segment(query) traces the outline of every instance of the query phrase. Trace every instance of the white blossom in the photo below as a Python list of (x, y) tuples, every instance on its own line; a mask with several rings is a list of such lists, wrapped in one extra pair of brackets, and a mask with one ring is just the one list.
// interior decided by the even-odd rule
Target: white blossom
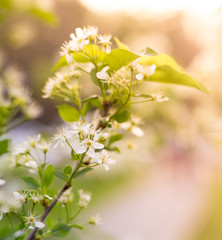
[(27, 225), (31, 226), (31, 228), (35, 227), (40, 228), (40, 229), (45, 227), (45, 224), (43, 222), (37, 221), (38, 217), (35, 217), (33, 213), (32, 214), (30, 210), (28, 216), (24, 217), (26, 221)]
[(109, 73), (108, 75), (107, 70), (110, 68), (107, 66), (105, 67), (101, 70), (101, 71), (96, 73), (97, 78), (104, 80), (108, 80), (109, 78)]
[(52, 141), (54, 141), (57, 143), (54, 146), (55, 149), (59, 143), (60, 144), (61, 144), (62, 147), (64, 147), (66, 143), (66, 140), (71, 138), (73, 137), (73, 133), (66, 127), (67, 128), (64, 128), (57, 133), (53, 136)]
[(95, 41), (97, 37), (98, 33), (98, 28), (94, 26), (87, 26), (89, 27), (84, 27), (84, 31), (86, 35), (89, 40), (93, 40)]
[(4, 179), (0, 179), (0, 186), (3, 186), (6, 182)]
[(27, 201), (27, 195), (29, 194), (25, 193), (13, 192), (13, 196), (14, 200), (19, 202), (24, 203)]
[(44, 154), (45, 153), (48, 152), (51, 146), (51, 145), (48, 141), (47, 143), (44, 139), (40, 139), (42, 140), (38, 143), (37, 144), (38, 149), (42, 150)]
[(151, 94), (153, 102), (154, 101), (159, 102), (159, 103), (164, 102), (169, 100), (169, 98), (165, 96), (166, 95), (162, 92), (160, 91), (155, 94)]
[(32, 100), (23, 108), (23, 111), (28, 118), (33, 119), (38, 117), (42, 114), (43, 110), (42, 108), (36, 101)]
[(137, 125), (141, 124), (141, 118), (135, 117), (137, 116), (132, 115), (131, 119), (129, 120), (131, 121), (125, 122), (121, 124), (120, 125), (121, 128), (130, 132), (135, 135), (135, 136), (140, 137), (144, 136), (144, 134), (143, 130)]
[(36, 203), (42, 200), (43, 198), (44, 197), (37, 192), (35, 192), (31, 194), (30, 197), (30, 199), (34, 202), (32, 203)]
[(109, 166), (113, 164), (115, 164), (116, 160), (115, 160), (110, 157), (110, 153), (106, 150), (105, 149), (100, 152), (95, 153), (94, 157), (92, 158), (91, 162), (94, 163), (102, 164), (104, 167), (107, 172), (110, 168)]
[(155, 73), (156, 69), (156, 65), (154, 64), (150, 66), (143, 65), (137, 64), (133, 66), (134, 70), (138, 73), (135, 76), (135, 78), (139, 81), (143, 80), (143, 79), (147, 78)]
[(99, 215), (101, 214), (97, 214), (94, 218), (93, 215), (90, 219), (89, 223), (94, 225), (98, 225), (103, 223), (103, 220), (101, 216)]
[(65, 190), (62, 195), (59, 199), (58, 201), (63, 205), (67, 204), (68, 203), (72, 202), (73, 198), (72, 188), (68, 188), (70, 189)]
[(112, 35), (110, 34), (105, 34), (103, 35), (99, 35), (98, 38), (100, 40), (99, 43), (101, 43), (103, 46), (106, 52), (106, 53), (110, 53), (111, 51), (111, 45), (112, 43), (110, 41), (112, 37)]
[(31, 146), (33, 148), (35, 148), (38, 142), (39, 144), (41, 137), (41, 136), (42, 135), (38, 134), (33, 136), (28, 136), (28, 140), (27, 144)]
[(87, 192), (82, 189), (81, 189), (78, 191), (79, 195), (79, 200), (78, 205), (83, 208), (86, 208), (88, 205), (91, 199), (91, 193)]
[(110, 34), (106, 34), (102, 35), (99, 35), (98, 38), (100, 41), (98, 42), (106, 46), (109, 45), (111, 45), (110, 39), (111, 41), (112, 35)]
[(29, 144), (27, 142), (23, 142), (23, 143), (18, 145), (14, 148), (13, 153), (14, 155), (25, 154), (29, 153), (31, 150)]
[(65, 56), (67, 61), (67, 63), (71, 63), (73, 60), (73, 52), (75, 48), (75, 46), (74, 42), (70, 40), (71, 41), (66, 42), (68, 41), (66, 41), (62, 44), (60, 54), (61, 56)]
[(73, 33), (70, 35), (71, 39), (77, 38), (79, 41), (84, 40), (88, 37), (87, 36), (84, 30), (80, 28), (76, 28), (75, 31), (76, 37)]

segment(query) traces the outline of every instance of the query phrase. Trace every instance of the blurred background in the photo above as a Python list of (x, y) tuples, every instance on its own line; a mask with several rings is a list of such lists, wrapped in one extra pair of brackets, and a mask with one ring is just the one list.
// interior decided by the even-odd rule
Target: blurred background
[[(81, 215), (83, 219), (89, 215), (99, 213), (104, 217), (104, 224), (96, 228), (90, 227), (83, 234), (79, 229), (68, 235), (70, 239), (89, 240), (87, 239), (111, 240), (222, 240), (222, 234), (222, 112), (222, 90), (221, 85), (222, 63), (222, 1), (173, 1), (114, 0), (110, 1), (94, 0), (0, 0), (0, 50), (6, 65), (15, 67), (24, 74), (26, 84), (30, 87), (34, 97), (42, 105), (44, 112), (40, 118), (35, 121), (24, 124), (10, 133), (16, 144), (30, 135), (39, 131), (44, 133), (55, 132), (56, 127), (62, 123), (55, 106), (58, 102), (41, 98), (43, 85), (52, 74), (51, 69), (58, 60), (61, 45), (75, 28), (90, 25), (98, 26), (100, 34), (108, 32), (117, 37), (137, 53), (147, 46), (152, 48), (159, 53), (166, 53), (173, 57), (196, 79), (202, 81), (210, 92), (209, 96), (193, 89), (169, 85), (151, 83), (147, 84), (147, 93), (160, 90), (164, 91), (171, 100), (165, 103), (147, 103), (137, 107), (136, 111), (143, 119), (144, 137), (138, 138), (130, 136), (127, 142), (123, 140), (120, 145), (123, 154), (116, 156), (118, 163), (107, 173), (101, 169), (88, 175), (87, 179), (79, 180), (77, 185), (93, 192), (93, 200), (87, 211)], [(64, 151), (56, 161), (57, 153), (52, 154), (51, 161), (58, 165), (67, 156)], [(85, 84), (83, 88), (83, 94), (88, 95), (96, 90)]]

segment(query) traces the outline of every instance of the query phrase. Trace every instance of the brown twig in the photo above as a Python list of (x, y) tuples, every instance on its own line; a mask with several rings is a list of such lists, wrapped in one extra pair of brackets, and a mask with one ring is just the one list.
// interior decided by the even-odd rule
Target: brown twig
[[(103, 111), (101, 111), (100, 117), (103, 118), (107, 116), (108, 112), (111, 107), (113, 103), (111, 102), (104, 101), (103, 104)], [(97, 129), (102, 128), (102, 129), (106, 127), (106, 124), (101, 120), (100, 120), (98, 125), (97, 128)]]
[[(42, 216), (40, 220), (42, 223), (51, 211), (60, 198), (64, 191), (71, 187), (70, 181), (69, 181), (67, 182), (66, 182), (56, 197), (53, 201), (49, 206), (50, 207), (45, 207), (45, 211)], [(103, 111), (102, 111), (100, 116), (103, 118), (103, 117), (107, 116), (108, 112), (111, 107), (113, 103), (105, 101), (103, 104)], [(26, 240), (34, 240), (35, 238), (36, 233), (38, 229), (38, 228), (35, 227), (30, 234)], [(102, 121), (100, 119), (99, 125), (98, 123), (97, 129), (102, 128), (102, 129), (106, 127), (106, 124)], [(76, 167), (78, 169), (80, 165)]]
[[(51, 211), (60, 198), (61, 196), (64, 192), (66, 190), (71, 187), (71, 184), (67, 182), (66, 182), (60, 191), (57, 195), (56, 197), (53, 201), (49, 206), (50, 207), (45, 208), (45, 211), (40, 220), (42, 223)], [(27, 239), (28, 240), (33, 240), (35, 239), (35, 235), (38, 229), (38, 228), (35, 227), (30, 234)]]

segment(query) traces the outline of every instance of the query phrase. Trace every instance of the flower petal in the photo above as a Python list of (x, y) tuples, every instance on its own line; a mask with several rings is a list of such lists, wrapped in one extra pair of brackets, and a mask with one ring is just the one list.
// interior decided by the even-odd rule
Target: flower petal
[(45, 224), (42, 222), (35, 222), (35, 227), (36, 227), (41, 229), (45, 227)]

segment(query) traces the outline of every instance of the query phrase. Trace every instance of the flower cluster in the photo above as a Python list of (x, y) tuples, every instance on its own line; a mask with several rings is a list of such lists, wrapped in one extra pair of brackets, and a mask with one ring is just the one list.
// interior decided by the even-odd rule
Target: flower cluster
[(98, 35), (98, 28), (94, 26), (87, 26), (89, 27), (80, 28), (76, 28), (75, 30), (75, 34), (73, 33), (70, 34), (70, 38), (71, 38), (68, 42), (64, 42), (64, 43), (61, 48), (62, 51), (60, 53), (61, 56), (65, 56), (68, 63), (72, 63), (74, 61), (73, 58), (73, 53), (77, 52), (81, 52), (84, 48), (87, 45), (91, 43), (96, 43), (98, 39), (99, 40), (98, 44), (99, 42), (103, 46), (105, 51), (109, 52), (111, 43), (110, 41), (111, 39), (111, 35), (109, 34), (102, 35)]
[(138, 60), (134, 60), (136, 61), (133, 61), (131, 65), (133, 70), (134, 70), (135, 78), (139, 81), (147, 79), (152, 75), (155, 73), (156, 69), (156, 65), (155, 64), (149, 65), (151, 66), (146, 65), (142, 65), (138, 63)]
[(32, 137), (28, 137), (28, 140), (23, 142), (22, 144), (18, 145), (15, 147), (11, 157), (10, 156), (11, 163), (11, 167), (22, 166), (28, 168), (30, 172), (37, 172), (39, 165), (44, 162), (41, 162), (40, 156), (41, 152), (44, 156), (49, 150), (50, 146), (50, 144), (45, 141), (41, 136), (42, 135), (38, 134)]
[(62, 196), (59, 198), (59, 202), (61, 205), (65, 205), (73, 201), (73, 196), (72, 189), (71, 187), (69, 188), (63, 192)]
[(165, 94), (161, 91), (156, 92), (158, 93), (152, 94), (151, 94), (153, 102), (154, 101), (159, 102), (159, 103), (164, 102), (169, 100), (169, 98), (165, 96)]
[(142, 122), (141, 118), (138, 117), (134, 115), (132, 115), (130, 120), (121, 124), (118, 125), (118, 127), (126, 131), (128, 131), (132, 133), (133, 134), (138, 137), (142, 137), (144, 136), (144, 132), (143, 131), (139, 126)]
[(139, 64), (137, 60), (133, 61), (129, 66), (125, 66), (114, 72), (108, 73), (109, 68), (110, 67), (106, 66), (100, 71), (96, 73), (97, 78), (109, 84), (109, 85), (114, 84), (118, 86), (119, 87), (126, 87), (127, 85), (132, 84), (132, 80), (139, 81), (144, 80), (148, 78), (155, 73), (156, 67), (156, 65), (154, 64), (150, 66), (143, 65)]
[(48, 80), (43, 90), (43, 94), (44, 92), (43, 98), (53, 98), (55, 97), (62, 98), (67, 101), (74, 102), (78, 99), (79, 99), (79, 85), (77, 81), (78, 78), (80, 73), (79, 71), (80, 67), (75, 63), (72, 63), (72, 64), (68, 66), (63, 68), (58, 72), (54, 73), (56, 74)]
[(124, 87), (128, 85), (131, 81), (132, 80), (131, 71), (129, 67), (123, 67), (116, 71), (116, 72), (110, 74), (110, 75), (106, 72), (110, 69), (108, 68), (110, 67), (106, 66), (99, 72), (97, 72), (96, 76), (104, 82), (108, 83), (109, 85), (114, 84), (119, 86), (123, 86)]
[[(17, 68), (13, 67), (7, 67), (1, 71), (0, 80), (1, 78), (0, 89), (0, 107), (5, 109), (5, 110), (1, 112), (5, 113), (4, 119), (10, 119), (11, 114), (14, 118), (17, 114), (19, 110), (23, 112), (25, 118), (29, 119), (33, 119), (38, 117), (41, 115), (42, 111), (41, 107), (32, 99), (29, 89), (25, 87), (24, 80), (24, 75)], [(2, 67), (1, 65), (0, 68)]]
[(29, 200), (34, 204), (38, 203), (40, 201), (45, 198), (49, 198), (52, 199), (49, 197), (50, 196), (38, 194), (40, 193), (36, 191), (29, 191), (26, 190), (22, 191), (17, 191), (12, 193), (11, 196), (8, 196), (8, 194), (4, 192), (5, 193), (1, 192), (0, 202), (0, 220), (2, 219), (3, 215), (8, 213), (13, 212), (19, 211), (23, 204), (26, 204)]
[(85, 154), (89, 159), (89, 163), (103, 164), (106, 170), (109, 170), (109, 165), (114, 164), (115, 160), (111, 158), (109, 152), (104, 149), (106, 141), (108, 137), (108, 133), (103, 131), (100, 129), (96, 130), (93, 124), (81, 122), (80, 120), (79, 122), (75, 122), (69, 125), (71, 126), (65, 128), (53, 136), (53, 141), (57, 141), (56, 142), (55, 146), (60, 143), (62, 147), (67, 143), (77, 155), (81, 154)]
[(81, 188), (78, 192), (79, 194), (79, 198), (78, 205), (82, 208), (86, 208), (91, 200), (91, 193), (87, 192), (82, 189)]
[(11, 212), (17, 211), (22, 205), (22, 201), (15, 196), (14, 194), (10, 195), (6, 192), (0, 191), (0, 221), (3, 217), (3, 215), (8, 213)]

